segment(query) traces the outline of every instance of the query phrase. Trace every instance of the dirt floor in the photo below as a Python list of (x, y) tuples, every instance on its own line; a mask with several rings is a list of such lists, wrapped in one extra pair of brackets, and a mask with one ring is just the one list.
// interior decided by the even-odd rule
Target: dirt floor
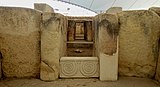
[(93, 57), (94, 56), (93, 53), (94, 53), (93, 50), (93, 44), (89, 44), (77, 43), (68, 43), (67, 46), (67, 56), (72, 57)]
[(154, 80), (142, 78), (128, 77), (120, 77), (118, 81), (114, 82), (106, 82), (100, 81), (97, 79), (61, 79), (51, 82), (45, 82), (38, 79), (9, 79), (1, 80), (0, 83), (0, 87), (160, 87), (160, 83), (159, 83)]

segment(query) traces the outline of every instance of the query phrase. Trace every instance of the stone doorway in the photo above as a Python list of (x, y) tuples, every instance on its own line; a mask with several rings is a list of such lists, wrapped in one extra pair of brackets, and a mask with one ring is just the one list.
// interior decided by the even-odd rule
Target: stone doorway
[[(118, 25), (118, 21), (115, 22), (118, 18), (114, 15), (105, 14), (99, 17), (100, 16), (94, 17), (65, 17), (61, 15), (54, 13), (56, 14), (49, 14), (45, 13), (47, 14), (43, 14), (44, 28), (42, 29), (41, 42), (41, 64), (40, 77), (42, 80), (49, 81), (54, 80), (60, 78), (84, 78), (99, 77), (100, 80), (108, 80), (112, 81), (117, 80), (118, 74), (118, 53), (117, 34), (118, 33), (114, 32), (117, 28)], [(77, 40), (75, 39), (75, 35), (76, 23), (83, 23), (82, 26), (84, 26), (84, 35), (83, 42), (81, 38), (81, 40)], [(89, 50), (91, 47), (90, 54), (81, 55), (87, 51), (83, 49), (81, 51), (81, 47), (85, 47)], [(68, 55), (68, 48), (70, 48), (73, 47), (73, 51), (71, 51), (71, 55)], [(110, 45), (112, 44), (113, 46)], [(74, 55), (72, 54), (75, 53)]]
[(99, 66), (98, 57), (95, 56), (95, 48), (94, 31), (93, 22), (92, 18), (83, 18), (79, 19), (75, 17), (76, 18), (69, 18), (68, 20), (67, 37), (67, 44), (66, 42), (67, 53), (66, 57), (61, 57), (60, 62), (60, 78), (80, 78), (99, 77)]
[(87, 21), (85, 20), (78, 20), (72, 19), (74, 20), (68, 20), (67, 36), (67, 44), (66, 42), (67, 48), (66, 46), (67, 50), (67, 56), (70, 57), (92, 57), (96, 56), (93, 54), (95, 54), (94, 47), (95, 49), (94, 40), (94, 29), (92, 25), (93, 25), (93, 24), (92, 20)]

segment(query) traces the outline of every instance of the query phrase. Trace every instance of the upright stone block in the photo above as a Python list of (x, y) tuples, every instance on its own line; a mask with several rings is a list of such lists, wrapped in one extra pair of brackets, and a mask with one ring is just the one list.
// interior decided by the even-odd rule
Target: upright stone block
[[(156, 72), (155, 79), (159, 81), (160, 83), (160, 52), (159, 52), (159, 56), (157, 61), (157, 65)], [(159, 46), (160, 46), (160, 44), (159, 42)], [(160, 47), (159, 48), (159, 49), (160, 50), (160, 49)]]
[(67, 30), (68, 36), (67, 34), (68, 40), (68, 41), (72, 41), (76, 38), (74, 38), (76, 26), (76, 22), (72, 20), (68, 21), (68, 30), (67, 28), (68, 32)]
[(53, 13), (44, 13), (43, 16), (43, 25), (41, 37), (41, 63), (40, 78), (45, 81), (51, 81), (57, 79), (58, 79), (59, 71), (59, 63), (61, 47), (60, 48), (61, 42), (60, 44), (61, 40), (61, 33), (62, 35), (61, 31), (63, 24), (62, 25), (63, 21), (62, 19), (65, 17), (59, 14)]
[(152, 7), (150, 8), (149, 9), (149, 10), (154, 12), (158, 14), (160, 17), (160, 7)]
[(52, 7), (47, 4), (43, 3), (34, 3), (34, 9), (38, 10), (44, 12), (42, 13), (47, 12), (54, 13), (54, 11)]
[(106, 12), (108, 14), (114, 14), (122, 12), (122, 7), (113, 7), (109, 8)]
[(39, 72), (40, 66), (39, 68), (40, 62), (40, 30), (41, 18), (41, 13), (32, 9), (23, 8), (5, 7), (0, 7), (0, 52), (2, 53), (3, 57), (2, 65), (3, 73), (5, 77), (15, 77), (19, 78), (26, 77), (39, 77)]
[(118, 53), (117, 49), (118, 49), (117, 45), (117, 41), (118, 29), (119, 28), (118, 23), (118, 17), (116, 15), (108, 14), (101, 14), (100, 16), (99, 14), (98, 34), (98, 51), (100, 62), (100, 80), (105, 81), (116, 81), (118, 76)]
[(100, 80), (103, 81), (116, 81), (118, 78), (118, 53), (114, 55), (110, 56), (102, 53), (101, 52), (99, 58), (100, 56)]
[(93, 36), (92, 33), (93, 35), (92, 22), (90, 21), (86, 21), (88, 22), (84, 22), (86, 23), (86, 27), (87, 35), (86, 34), (87, 38), (87, 41), (92, 41), (93, 40)]
[(2, 56), (0, 52), (0, 78), (2, 78)]
[(160, 23), (160, 18), (155, 12), (146, 10), (140, 10), (138, 11), (125, 11), (120, 13), (119, 16), (120, 29), (119, 36), (119, 75), (124, 76), (132, 76), (152, 78), (155, 75), (156, 65), (158, 57), (158, 42), (160, 34), (160, 25), (157, 23)]
[[(158, 47), (157, 47), (159, 50), (159, 55), (157, 61), (156, 72), (155, 79), (159, 81), (160, 83), (160, 38), (159, 36)], [(149, 8), (149, 10), (154, 12), (160, 16), (160, 7), (153, 7)], [(158, 19), (157, 18), (157, 20), (158, 20)], [(157, 39), (158, 39), (158, 38), (157, 37)]]

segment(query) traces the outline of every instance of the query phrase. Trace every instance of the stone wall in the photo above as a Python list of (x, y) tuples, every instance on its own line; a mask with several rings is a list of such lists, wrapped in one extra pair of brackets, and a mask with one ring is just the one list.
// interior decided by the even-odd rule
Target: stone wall
[(35, 77), (39, 76), (39, 72), (40, 56), (40, 27), (41, 17), (41, 13), (31, 9), (19, 8), (0, 7), (0, 51), (2, 54), (3, 59), (2, 63), (2, 67), (3, 73), (5, 77)]
[(158, 42), (159, 38), (160, 26), (158, 23), (160, 23), (160, 17), (155, 13), (151, 11), (143, 10), (139, 10), (141, 11), (126, 11), (119, 13), (120, 32), (119, 33), (119, 75), (122, 76), (127, 76), (146, 77), (153, 78), (155, 74), (156, 69), (156, 65), (158, 56)]
[(62, 43), (60, 42), (62, 42), (61, 38), (62, 40), (62, 35), (64, 31), (63, 30), (64, 27), (63, 26), (64, 24), (63, 23), (65, 19), (65, 17), (59, 14), (55, 13), (43, 13), (43, 25), (41, 37), (41, 65), (40, 76), (41, 80), (49, 81), (53, 80), (58, 79), (59, 73), (59, 68), (60, 70), (59, 64), (59, 60), (62, 55), (61, 51), (62, 52), (64, 52), (60, 49), (62, 49)]

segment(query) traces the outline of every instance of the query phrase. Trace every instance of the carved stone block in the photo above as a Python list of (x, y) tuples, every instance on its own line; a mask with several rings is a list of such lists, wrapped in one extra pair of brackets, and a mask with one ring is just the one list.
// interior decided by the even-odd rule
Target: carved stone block
[(98, 58), (96, 57), (62, 57), (60, 60), (60, 77), (65, 78), (81, 77), (98, 77), (99, 75), (99, 69)]

